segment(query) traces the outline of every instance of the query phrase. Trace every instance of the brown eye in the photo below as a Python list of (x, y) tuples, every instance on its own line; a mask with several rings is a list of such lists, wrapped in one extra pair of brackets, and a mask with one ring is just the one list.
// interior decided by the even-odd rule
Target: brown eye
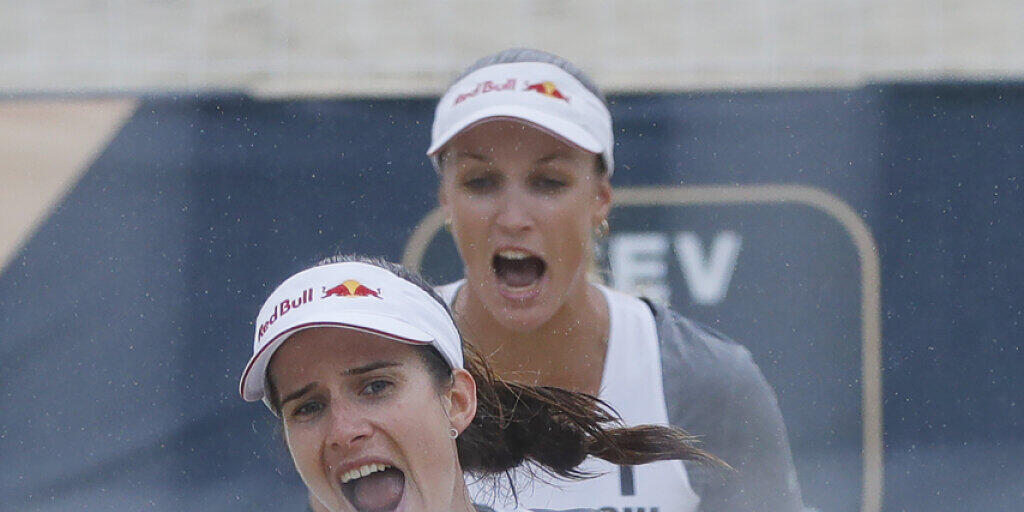
[(322, 410), (324, 406), (320, 401), (309, 401), (299, 406), (293, 411), (292, 416), (299, 417), (306, 417), (314, 414)]

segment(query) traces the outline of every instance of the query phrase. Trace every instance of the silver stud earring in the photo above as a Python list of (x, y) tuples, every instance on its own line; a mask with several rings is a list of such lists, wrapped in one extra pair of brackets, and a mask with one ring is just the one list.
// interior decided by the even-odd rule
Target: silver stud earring
[(451, 439), (455, 439), (459, 436), (459, 432), (454, 428), (450, 428), (449, 432), (449, 436)]
[(607, 219), (603, 219), (598, 226), (594, 228), (594, 233), (597, 238), (602, 238), (608, 235), (610, 231), (610, 226)]

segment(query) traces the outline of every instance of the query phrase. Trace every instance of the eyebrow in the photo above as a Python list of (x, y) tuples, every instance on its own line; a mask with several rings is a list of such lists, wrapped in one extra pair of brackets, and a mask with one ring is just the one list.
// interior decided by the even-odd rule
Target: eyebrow
[(564, 159), (572, 159), (571, 155), (562, 151), (557, 151), (552, 153), (538, 159), (535, 163), (538, 164), (545, 164)]
[[(558, 150), (542, 157), (536, 160), (534, 164), (545, 164), (564, 159), (571, 159), (571, 155), (562, 150)], [(454, 157), (462, 157), (476, 160), (487, 163), (492, 163), (493, 160), (484, 155), (469, 151), (459, 151), (451, 154)]]
[(364, 374), (378, 369), (390, 367), (401, 366), (401, 363), (388, 361), (376, 361), (363, 366), (348, 369), (343, 371), (341, 374), (347, 376)]
[[(360, 375), (384, 368), (401, 366), (401, 363), (389, 361), (377, 361), (362, 366), (346, 369), (340, 373), (344, 376)], [(314, 381), (299, 389), (289, 394), (282, 399), (280, 403), (282, 407), (288, 402), (299, 398), (306, 394), (319, 385), (319, 381)]]
[(466, 151), (464, 150), (451, 153), (449, 157), (461, 157), (468, 158), (488, 163), (492, 160), (482, 154), (477, 153), (470, 151)]
[(304, 395), (310, 391), (320, 383), (315, 381), (296, 391), (286, 396), (281, 400), (280, 405), (282, 407), (287, 403), (292, 400), (297, 399)]

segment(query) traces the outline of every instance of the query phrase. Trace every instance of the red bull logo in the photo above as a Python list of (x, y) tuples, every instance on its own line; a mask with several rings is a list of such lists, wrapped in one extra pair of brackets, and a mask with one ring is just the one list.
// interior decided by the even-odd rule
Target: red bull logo
[(380, 289), (374, 290), (369, 288), (355, 280), (347, 280), (341, 284), (329, 289), (324, 286), (322, 298), (325, 298), (333, 296), (338, 297), (375, 297), (381, 300)]
[(310, 288), (303, 291), (301, 297), (294, 299), (287, 299), (276, 305), (270, 317), (260, 325), (259, 336), (261, 338), (279, 317), (283, 316), (289, 312), (313, 301), (314, 297), (313, 289)]
[(480, 94), (503, 91), (514, 91), (516, 86), (517, 80), (514, 78), (510, 78), (503, 83), (490, 81), (490, 80), (479, 83), (472, 90), (458, 95), (453, 104), (457, 105), (465, 100), (476, 96)]
[(545, 81), (535, 84), (529, 85), (523, 90), (528, 91), (534, 91), (545, 95), (552, 98), (560, 99), (569, 103), (569, 98), (563, 95), (551, 81)]

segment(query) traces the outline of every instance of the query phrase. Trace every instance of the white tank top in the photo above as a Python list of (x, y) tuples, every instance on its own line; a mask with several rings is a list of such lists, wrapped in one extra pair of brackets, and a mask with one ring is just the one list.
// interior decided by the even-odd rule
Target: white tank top
[[(620, 468), (597, 458), (587, 458), (581, 469), (601, 475), (587, 480), (569, 482), (546, 477), (547, 483), (530, 478), (528, 471), (519, 470), (515, 479), (519, 505), (531, 509), (560, 509), (591, 508), (601, 512), (690, 512), (698, 510), (699, 498), (690, 486), (685, 468), (681, 461), (665, 461), (627, 468)], [(637, 298), (599, 286), (607, 301), (610, 315), (610, 330), (605, 365), (599, 397), (614, 408), (628, 425), (651, 424), (668, 425), (668, 420), (663, 387), (661, 362), (655, 320), (648, 306)], [(516, 506), (505, 485), (496, 492), (492, 481), (477, 482), (469, 476), (467, 482), (475, 502), (486, 504), (495, 503), (501, 508)], [(450, 305), (463, 281), (437, 288), (439, 292)]]

